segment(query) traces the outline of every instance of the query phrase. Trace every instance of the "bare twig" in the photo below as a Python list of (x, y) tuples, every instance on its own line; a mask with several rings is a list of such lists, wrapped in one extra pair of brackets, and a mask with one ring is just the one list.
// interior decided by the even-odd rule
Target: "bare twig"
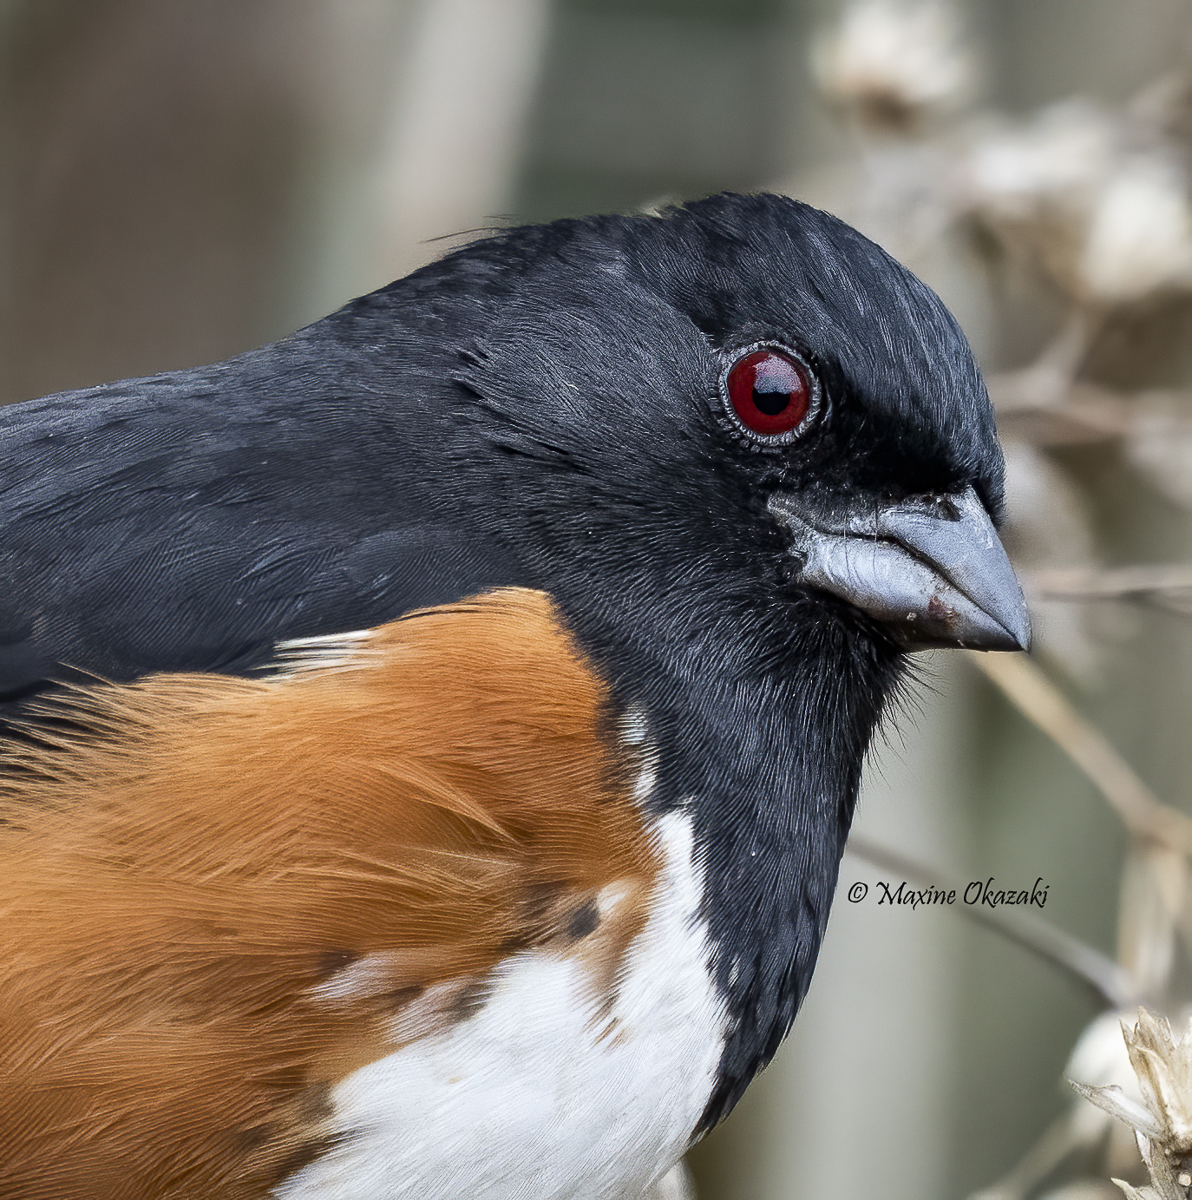
[(1186, 855), (1192, 855), (1192, 819), (1160, 801), (1101, 732), (1079, 713), (1035, 663), (1025, 655), (969, 653), (969, 658), (1031, 722), (1047, 735), (1090, 780), (1134, 836), (1159, 842)]
[(1099, 570), (1092, 568), (1062, 568), (1020, 573), (1024, 588), (1033, 599), (1077, 602), (1122, 601), (1139, 603), (1183, 617), (1192, 616), (1192, 564), (1172, 564)]
[(1012, 1169), (996, 1183), (971, 1195), (968, 1200), (1026, 1200), (1065, 1159), (1087, 1142), (1078, 1108), (1070, 1108), (1052, 1122)]
[[(964, 904), (962, 910), (966, 916), (998, 933), (1052, 965), (1060, 967), (1093, 992), (1098, 1003), (1109, 1008), (1126, 1008), (1138, 1003), (1138, 996), (1128, 975), (1108, 956), (1031, 913)], [(854, 834), (846, 845), (850, 853), (918, 885), (959, 894), (964, 886), (891, 849)]]
[(1080, 305), (1072, 308), (1058, 333), (1043, 349), (1034, 361), (1025, 367), (993, 377), (989, 383), (992, 397), (1000, 410), (1031, 409), (1057, 409), (1072, 401), (1075, 381), (1092, 339), (1101, 323), (1102, 315)]
[(1008, 372), (989, 377), (988, 387), (996, 408), (999, 429), (1004, 435), (1045, 445), (1074, 445), (1118, 439), (1130, 433), (1133, 415), (1128, 400), (1119, 393), (1084, 383), (1075, 383), (1059, 397), (1040, 391), (1035, 373), (1029, 369), (1023, 372)]
[(1173, 564), (1141, 565), (1108, 569), (1084, 568), (1059, 568), (1020, 572), (1020, 578), (1028, 593), (1041, 599), (1076, 600), (1110, 600), (1148, 598), (1164, 593), (1186, 593), (1192, 601), (1192, 564)]

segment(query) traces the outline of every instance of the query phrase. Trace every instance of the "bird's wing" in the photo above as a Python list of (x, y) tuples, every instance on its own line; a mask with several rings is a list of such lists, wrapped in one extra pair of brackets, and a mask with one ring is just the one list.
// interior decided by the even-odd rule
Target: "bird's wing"
[(0, 1193), (95, 1200), (128, 1195), (256, 1197), (329, 1148), (340, 1134), (329, 1098), (339, 1080), (404, 1043), (441, 1035), (484, 1003), (496, 962), (535, 947), (582, 958), (594, 998), (615, 990), (619, 961), (641, 925), (659, 865), (609, 735), (606, 690), (571, 644), (544, 594), (512, 588), (465, 604), (428, 610), (356, 638), (310, 646), (285, 675), (265, 681), (210, 675), (163, 675), (62, 699), (72, 732), (18, 749), (6, 767), (0, 839), (0, 990), (5, 996), (5, 1073), (0, 1095)]
[(417, 452), (363, 405), (349, 416), (323, 394), (312, 400), (301, 369), (261, 384), (251, 373), (299, 354), (292, 345), (285, 353), (268, 349), (241, 361), (49, 398), (0, 412), (0, 453), (6, 466), (0, 482), (0, 704), (19, 702), (50, 680), (86, 673), (123, 682), (153, 671), (214, 671), (245, 674), (269, 661), (278, 640), (376, 626), (414, 608), (452, 602), (485, 589), (525, 583), (507, 552), (452, 516), (450, 504), (422, 478)]

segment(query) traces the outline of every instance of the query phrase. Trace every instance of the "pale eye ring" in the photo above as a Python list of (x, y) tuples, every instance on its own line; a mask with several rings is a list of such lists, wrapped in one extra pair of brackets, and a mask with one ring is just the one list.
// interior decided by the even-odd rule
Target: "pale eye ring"
[(721, 399), (726, 415), (753, 441), (766, 446), (789, 444), (798, 437), (818, 409), (819, 397), (818, 382), (808, 366), (798, 357), (784, 347), (762, 344), (748, 347), (737, 353), (721, 375)]

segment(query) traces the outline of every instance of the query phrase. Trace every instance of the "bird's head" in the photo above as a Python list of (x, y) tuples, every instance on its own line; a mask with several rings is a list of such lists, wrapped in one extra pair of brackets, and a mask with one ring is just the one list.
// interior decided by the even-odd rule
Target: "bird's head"
[[(963, 334), (936, 294), (874, 244), (838, 219), (803, 204), (774, 195), (722, 195), (654, 217), (605, 217), (519, 230), (467, 250), (433, 270), (464, 273), (473, 290), (488, 258), (502, 262), (501, 287), (482, 333), (458, 344), (454, 383), (463, 399), (453, 407), (461, 496), (482, 495), (520, 557), (565, 601), (578, 588), (588, 615), (631, 595), (660, 595), (681, 606), (684, 592), (699, 593), (704, 614), (784, 612), (787, 629), (812, 600), (821, 622), (843, 622), (899, 649), (955, 644), (998, 650), (1026, 647), (1030, 630), (1023, 597), (994, 529), (1002, 507), (1002, 460), (987, 392)], [(497, 485), (470, 479), (478, 464), (498, 475)]]
[[(471, 1142), (496, 1077), (539, 1103), (543, 1070), (579, 1125), (651, 1130), (634, 1152), (648, 1174), (727, 1112), (785, 1034), (807, 985), (826, 922), (867, 745), (909, 647), (937, 645), (1024, 646), (1029, 635), (1023, 598), (996, 535), (1003, 471), (988, 399), (967, 343), (935, 294), (837, 219), (782, 197), (721, 195), (656, 217), (603, 217), (516, 230), (474, 244), (276, 344), (223, 364), (46, 399), (9, 412), (1, 675), (17, 702), (66, 663), (139, 683), (83, 691), (53, 709), (43, 748), (32, 725), (2, 786), (21, 809), (0, 874), (10, 904), (0, 971), (27, 998), (29, 1085), (18, 1079), (16, 1128), (113, 1170), (103, 1137), (177, 1180), (224, 1168), (212, 1144), (236, 1145), (238, 1179), (347, 1180), (346, 1153), (366, 1178), (490, 1179), (507, 1149), (540, 1182), (555, 1166), (497, 1135), (461, 1159), (459, 1138), (407, 1136), (426, 1112)], [(141, 1080), (178, 1077), (176, 1059), (153, 1050), (178, 1045), (206, 1068), (163, 1101), (153, 1137), (145, 1136)], [(226, 679), (292, 637), (299, 664), (262, 681)], [(626, 1117), (619, 1089), (641, 1077), (640, 1117)], [(427, 1064), (452, 1087), (426, 1092)]]
[(773, 195), (723, 195), (653, 216), (595, 218), (515, 231), (465, 249), (402, 285), (454, 300), (442, 328), (468, 331), (454, 342), (430, 460), (444, 502), (484, 539), (501, 543), (521, 565), (523, 582), (547, 591), (621, 705), (643, 713), (657, 759), (650, 809), (689, 814), (705, 879), (703, 902), (732, 1024), (704, 1126), (721, 1118), (785, 1035), (811, 974), (857, 795), (863, 757), (910, 648), (956, 645), (1014, 650), (1030, 639), (1026, 604), (995, 531), (1002, 505), (1003, 465), (988, 397), (970, 348), (939, 297), (870, 241), (823, 211)]

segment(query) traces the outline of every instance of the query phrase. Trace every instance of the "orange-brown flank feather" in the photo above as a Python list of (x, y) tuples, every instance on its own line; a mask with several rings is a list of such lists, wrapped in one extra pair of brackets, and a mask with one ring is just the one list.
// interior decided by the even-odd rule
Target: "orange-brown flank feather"
[[(99, 687), (67, 702), (80, 732), (19, 752), (4, 775), (0, 849), (0, 1196), (17, 1198), (256, 1197), (327, 1145), (330, 1088), (353, 1069), (483, 1003), (485, 978), (499, 960), (526, 947), (589, 957), (595, 994), (615, 987), (617, 963), (639, 926), (657, 864), (629, 790), (631, 763), (612, 749), (608, 697), (540, 592), (509, 590), (394, 621), (358, 644), (346, 665), (302, 669), (273, 682), (162, 674), (125, 687)], [(600, 920), (594, 898), (612, 882), (623, 901)]]

